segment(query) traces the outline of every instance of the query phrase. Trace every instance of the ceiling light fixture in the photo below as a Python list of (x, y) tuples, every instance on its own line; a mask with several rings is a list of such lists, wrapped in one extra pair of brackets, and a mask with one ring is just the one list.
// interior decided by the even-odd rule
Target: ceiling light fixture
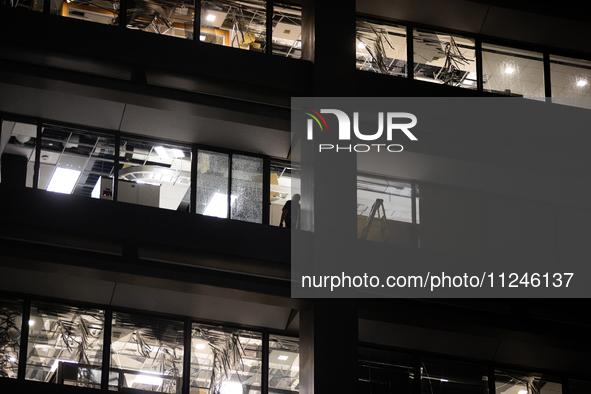
[(16, 362), (16, 358), (12, 356), (11, 355), (8, 359), (8, 361), (13, 363)]
[(161, 146), (156, 146), (158, 147), (154, 147), (154, 149), (158, 155), (161, 159), (165, 159), (169, 158), (165, 148)]
[(587, 85), (587, 80), (585, 79), (579, 79), (577, 82), (577, 86), (582, 87)]
[(205, 35), (200, 35), (199, 37), (200, 41), (205, 41), (206, 37)]
[(55, 171), (52, 177), (46, 190), (48, 191), (67, 194), (71, 194), (76, 184), (81, 173), (81, 171), (58, 167)]
[(360, 49), (364, 49), (366, 46), (366, 44), (362, 42), (361, 42), (357, 45)]
[(134, 383), (143, 384), (147, 384), (156, 386), (160, 386), (163, 382), (163, 378), (146, 374), (140, 374), (135, 377), (134, 382)]
[[(205, 210), (203, 214), (207, 216), (212, 216), (222, 218), (227, 218), (227, 194), (215, 193)], [(231, 203), (232, 205), (238, 196), (232, 195), (231, 198)]]
[(520, 394), (526, 394), (529, 392), (526, 390), (521, 390), (517, 393)]
[(206, 20), (210, 22), (213, 22), (216, 18), (216, 16), (212, 14), (208, 14), (206, 17)]
[(222, 394), (242, 394), (243, 392), (243, 388), (241, 383), (237, 382), (222, 382), (219, 393)]
[(504, 71), (507, 74), (511, 74), (515, 72), (515, 69), (511, 66), (507, 66)]
[(206, 345), (203, 343), (198, 343), (195, 345), (196, 349), (205, 349)]
[(286, 355), (279, 355), (278, 357), (278, 361), (279, 360), (283, 361), (288, 360), (289, 357)]
[(450, 380), (446, 379), (440, 379), (441, 382), (447, 382)]
[(173, 152), (173, 157), (176, 158), (181, 158), (185, 157), (185, 155), (183, 151), (179, 149), (173, 148), (175, 149), (171, 149), (172, 154)]
[(33, 326), (35, 323), (35, 321), (33, 320), (29, 320), (28, 323), (29, 326)]

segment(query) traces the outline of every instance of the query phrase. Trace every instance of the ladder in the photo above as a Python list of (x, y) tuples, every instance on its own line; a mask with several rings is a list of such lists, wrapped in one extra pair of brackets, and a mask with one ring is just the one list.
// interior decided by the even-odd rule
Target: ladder
[(388, 243), (389, 241), (389, 236), (386, 217), (383, 199), (376, 199), (376, 201), (373, 205), (364, 227), (361, 234), (360, 239), (366, 240), (370, 230), (374, 221), (377, 220), (379, 224), (381, 233), (382, 241)]

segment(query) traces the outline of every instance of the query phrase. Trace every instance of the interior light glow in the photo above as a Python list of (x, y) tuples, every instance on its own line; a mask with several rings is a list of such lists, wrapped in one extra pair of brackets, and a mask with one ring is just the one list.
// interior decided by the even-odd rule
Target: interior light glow
[(288, 360), (289, 357), (286, 355), (279, 355), (278, 357), (278, 361), (279, 360), (283, 361)]
[(12, 356), (11, 355), (8, 359), (8, 361), (13, 363), (16, 362), (16, 358)]
[(33, 320), (29, 320), (28, 323), (29, 326), (33, 326), (35, 323), (35, 321)]
[(179, 149), (171, 149), (172, 154), (173, 152), (173, 157), (176, 158), (181, 158), (185, 157), (185, 155), (183, 151)]
[(582, 87), (587, 85), (587, 80), (583, 79), (581, 79), (577, 81), (577, 86)]
[(446, 379), (440, 379), (441, 382), (447, 382), (450, 380)]
[[(207, 216), (212, 216), (222, 218), (227, 218), (227, 194), (215, 193), (213, 197), (206, 208), (203, 214)], [(233, 204), (237, 197), (233, 195), (231, 197), (231, 204)]]
[(206, 345), (202, 343), (198, 343), (195, 345), (196, 349), (205, 349)]
[(165, 148), (161, 146), (156, 146), (158, 147), (154, 147), (154, 149), (160, 158), (165, 159), (169, 158)]
[(206, 17), (206, 20), (210, 22), (213, 22), (216, 18), (216, 16), (212, 14), (208, 14)]
[(241, 383), (237, 382), (222, 382), (220, 389), (220, 394), (242, 394), (243, 392), (243, 388)]
[(526, 390), (521, 390), (517, 393), (520, 394), (526, 394), (529, 392)]
[(362, 42), (361, 41), (358, 45), (358, 46), (360, 49), (364, 49), (366, 46), (367, 45)]
[(206, 37), (205, 35), (200, 35), (199, 37), (200, 41), (205, 41)]
[(68, 360), (56, 359), (52, 365), (51, 370), (50, 368), (50, 373), (52, 373), (56, 371), (60, 362), (65, 363), (70, 363), (77, 364), (77, 362), (72, 360)]
[(507, 74), (511, 74), (515, 72), (515, 69), (511, 66), (507, 66), (504, 71)]
[(55, 171), (46, 190), (48, 191), (67, 194), (71, 194), (81, 173), (81, 171), (58, 167)]
[(163, 379), (160, 377), (147, 374), (140, 374), (135, 377), (134, 382), (134, 383), (143, 384), (147, 384), (157, 386), (161, 385), (163, 383)]

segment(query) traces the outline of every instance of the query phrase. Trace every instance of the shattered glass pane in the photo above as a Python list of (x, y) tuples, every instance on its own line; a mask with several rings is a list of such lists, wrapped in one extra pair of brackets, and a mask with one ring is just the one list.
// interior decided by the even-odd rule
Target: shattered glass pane
[(376, 23), (371, 22), (358, 18), (356, 26), (356, 63), (357, 69), (367, 71), (403, 77), (407, 76), (407, 62), (406, 27), (392, 24)]
[(0, 299), (0, 377), (16, 379), (18, 372), (18, 366), (20, 350), (20, 343), (23, 311), (22, 300)]
[(198, 154), (197, 173), (197, 192), (196, 213), (215, 217), (228, 218), (228, 183), (229, 161), (229, 154), (199, 150)]
[(269, 393), (299, 392), (299, 338), (290, 337), (278, 335), (269, 335)]
[(262, 223), (263, 197), (263, 159), (254, 157), (238, 155), (232, 155), (232, 187), (231, 194), (236, 199), (232, 206), (231, 215), (232, 219), (258, 223)]

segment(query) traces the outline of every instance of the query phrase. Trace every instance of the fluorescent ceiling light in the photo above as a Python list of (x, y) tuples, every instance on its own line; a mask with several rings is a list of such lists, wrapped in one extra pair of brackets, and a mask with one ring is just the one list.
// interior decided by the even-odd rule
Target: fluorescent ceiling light
[(242, 394), (243, 392), (243, 388), (241, 383), (237, 382), (222, 382), (220, 389), (220, 394)]
[(175, 148), (176, 149), (171, 149), (172, 154), (173, 152), (173, 157), (177, 158), (181, 158), (185, 157), (185, 155), (183, 151)]
[(158, 386), (162, 384), (164, 380), (160, 377), (146, 374), (140, 374), (135, 377), (134, 382), (135, 383), (142, 384), (146, 384)]
[(207, 344), (202, 343), (198, 343), (195, 345), (196, 349), (205, 349), (206, 345)]
[(62, 193), (67, 194), (71, 194), (81, 173), (80, 171), (58, 167), (57, 167), (47, 188), (47, 191)]
[(504, 71), (507, 74), (511, 74), (515, 72), (515, 69), (513, 67), (509, 66), (507, 66)]
[(583, 79), (581, 79), (577, 81), (577, 86), (582, 87), (587, 85), (587, 80)]
[(286, 355), (279, 355), (278, 357), (278, 361), (279, 360), (283, 361), (288, 360), (289, 357)]
[[(213, 197), (206, 208), (203, 214), (207, 216), (212, 216), (222, 218), (227, 218), (227, 194), (215, 193)], [(237, 197), (233, 195), (231, 197), (231, 204), (233, 204)]]
[(154, 147), (154, 149), (157, 153), (160, 158), (165, 159), (169, 158), (165, 148), (161, 146), (156, 146), (158, 147)]
[(72, 360), (68, 360), (56, 359), (52, 365), (51, 370), (50, 368), (50, 373), (52, 373), (56, 371), (59, 363), (61, 362), (66, 363), (70, 363), (77, 364), (77, 362)]
[(216, 18), (216, 16), (212, 14), (208, 14), (206, 17), (206, 20), (210, 22), (213, 22)]
[(33, 326), (35, 323), (35, 321), (33, 320), (29, 320), (28, 323), (29, 326)]
[(440, 379), (441, 382), (447, 382), (450, 380), (446, 379)]

